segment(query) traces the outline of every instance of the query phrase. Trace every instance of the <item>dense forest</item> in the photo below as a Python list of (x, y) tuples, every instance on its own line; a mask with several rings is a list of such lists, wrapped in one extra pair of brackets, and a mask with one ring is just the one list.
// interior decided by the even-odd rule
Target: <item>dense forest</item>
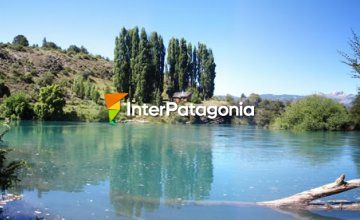
[(203, 100), (211, 98), (214, 93), (215, 86), (214, 82), (216, 74), (215, 69), (216, 66), (213, 53), (205, 44), (200, 43), (196, 46), (192, 46), (192, 44), (184, 39), (171, 38), (167, 48), (167, 56), (162, 36), (156, 32), (152, 32), (149, 37), (143, 27), (139, 33), (138, 27), (130, 29), (122, 28), (118, 37), (116, 37), (114, 55), (114, 84), (117, 91), (129, 93), (129, 99), (134, 100), (138, 103), (147, 103), (160, 104), (163, 97), (171, 98), (173, 92), (187, 91), (191, 91), (195, 97), (198, 97)]

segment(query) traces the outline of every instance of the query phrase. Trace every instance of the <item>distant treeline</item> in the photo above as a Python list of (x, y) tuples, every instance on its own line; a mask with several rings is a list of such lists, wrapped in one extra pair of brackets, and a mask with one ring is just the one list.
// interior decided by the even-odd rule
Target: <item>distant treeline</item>
[(169, 42), (167, 50), (167, 56), (162, 36), (156, 32), (152, 32), (149, 37), (143, 27), (139, 33), (138, 27), (130, 29), (122, 28), (118, 37), (116, 37), (114, 55), (114, 82), (117, 92), (129, 92), (129, 99), (134, 99), (139, 103), (151, 103), (158, 104), (162, 102), (163, 92), (170, 98), (174, 92), (190, 90), (195, 95), (202, 99), (207, 99), (212, 97), (214, 92), (214, 80), (216, 75), (215, 68), (216, 66), (212, 50), (207, 48), (206, 44), (198, 43), (197, 47), (183, 39), (172, 38)]

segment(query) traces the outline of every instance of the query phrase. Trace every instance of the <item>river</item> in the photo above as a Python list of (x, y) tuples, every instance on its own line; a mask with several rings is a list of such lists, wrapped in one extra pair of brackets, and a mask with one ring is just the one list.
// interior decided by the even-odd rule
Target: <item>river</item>
[[(246, 126), (214, 125), (125, 124), (110, 125), (106, 123), (34, 122), (21, 122), (10, 131), (4, 138), (8, 146), (15, 149), (9, 155), (11, 159), (21, 159), (26, 160), (30, 168), (13, 192), (24, 194), (22, 204), (12, 207), (12, 212), (27, 204), (50, 218), (81, 219), (266, 219), (296, 219), (300, 216), (312, 219), (359, 219), (360, 213), (348, 211), (326, 211), (291, 213), (280, 212), (267, 208), (252, 206), (239, 207), (222, 205), (221, 201), (233, 201), (254, 202), (280, 198), (333, 181), (344, 172), (348, 179), (359, 178), (360, 166), (360, 132), (314, 132), (296, 133), (285, 131), (272, 131)], [(354, 190), (331, 197), (356, 201), (360, 201), (360, 190)], [(219, 202), (219, 205), (206, 205), (208, 201)]]

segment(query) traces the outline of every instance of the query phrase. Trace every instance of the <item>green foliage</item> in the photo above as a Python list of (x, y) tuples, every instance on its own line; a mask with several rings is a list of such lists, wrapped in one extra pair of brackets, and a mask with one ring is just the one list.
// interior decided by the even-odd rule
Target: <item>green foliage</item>
[(350, 112), (351, 118), (354, 124), (356, 129), (360, 129), (360, 95), (358, 94), (355, 99), (352, 103), (352, 105), (350, 109)]
[(5, 96), (10, 96), (10, 91), (9, 89), (5, 84), (3, 80), (4, 79), (0, 79), (0, 98), (4, 97)]
[(162, 95), (160, 91), (160, 89), (156, 89), (155, 96), (155, 100), (154, 104), (157, 104), (155, 105), (160, 106), (162, 103)]
[(144, 29), (141, 30), (140, 37), (138, 27), (129, 30), (122, 28), (119, 36), (115, 39), (114, 62), (114, 84), (118, 92), (125, 92), (129, 93), (128, 98), (132, 100), (133, 96), (138, 103), (149, 102), (155, 104), (159, 101), (157, 89), (162, 95), (164, 90), (170, 99), (175, 91), (186, 91), (188, 87), (196, 87), (200, 93), (201, 99), (207, 99), (213, 97), (214, 87), (214, 80), (216, 75), (215, 68), (215, 64), (212, 50), (207, 48), (205, 44), (198, 44), (199, 50), (194, 47), (184, 39), (178, 39), (174, 38), (170, 39), (167, 51), (167, 65), (165, 65), (165, 48), (162, 37), (155, 32), (151, 33), (149, 39)]
[(283, 113), (285, 109), (285, 105), (283, 102), (279, 101), (265, 100), (263, 100), (258, 103), (258, 107), (256, 108), (255, 119), (255, 124), (260, 127), (264, 127), (267, 128)]
[(26, 83), (31, 84), (29, 83), (33, 83), (32, 74), (30, 72), (26, 72), (26, 73), (20, 76), (20, 79)]
[(287, 129), (299, 131), (316, 130), (342, 130), (347, 129), (350, 122), (349, 115), (345, 107), (341, 104), (329, 99), (313, 95), (315, 96), (310, 96), (295, 102), (288, 106), (283, 114), (278, 118), (276, 120), (274, 124), (274, 128), (283, 129)]
[(29, 43), (27, 39), (24, 35), (19, 35), (15, 36), (12, 43), (13, 45), (17, 45), (26, 47), (29, 46)]
[(98, 103), (100, 99), (100, 93), (97, 89), (95, 85), (93, 85), (91, 91), (91, 100), (95, 102), (96, 103)]
[(252, 105), (256, 107), (258, 107), (260, 103), (262, 100), (260, 96), (260, 95), (252, 93), (253, 94), (250, 94), (248, 98), (245, 99), (244, 104), (247, 105)]
[(4, 193), (5, 195), (6, 190), (11, 187), (17, 182), (20, 181), (19, 177), (19, 173), (21, 169), (25, 166), (25, 162), (23, 161), (7, 161), (6, 156), (6, 154), (11, 150), (7, 149), (0, 149), (0, 187), (3, 195)]
[(200, 87), (202, 94), (202, 98), (204, 99), (208, 99), (212, 97), (214, 92), (215, 86), (214, 82), (216, 75), (215, 69), (216, 65), (214, 61), (213, 53), (211, 49), (207, 49), (206, 45), (204, 44), (199, 43), (198, 46), (198, 71), (199, 69), (198, 75)]
[(202, 102), (202, 100), (200, 96), (200, 94), (197, 88), (195, 87), (189, 87), (187, 91), (191, 93), (192, 93), (191, 98), (190, 102), (191, 101), (193, 103), (198, 104)]
[(23, 93), (19, 92), (7, 97), (3, 100), (3, 102), (0, 107), (1, 107), (1, 111), (4, 117), (12, 118), (17, 119), (31, 119), (33, 116), (33, 112), (30, 105), (30, 101), (28, 97)]
[(37, 81), (37, 84), (41, 87), (43, 87), (53, 84), (53, 83), (55, 79), (55, 77), (53, 73), (49, 71), (48, 71), (44, 73), (43, 73)]
[(114, 60), (114, 83), (117, 91), (120, 92), (127, 92), (129, 91), (129, 87), (131, 83), (130, 79), (131, 79), (130, 55), (130, 38), (128, 34), (128, 31), (124, 28), (122, 28), (121, 32), (118, 38), (117, 36), (115, 41)]
[(63, 115), (63, 108), (65, 105), (65, 101), (63, 92), (58, 85), (50, 85), (52, 86), (43, 87), (40, 89), (38, 102), (35, 103), (34, 109), (38, 119), (44, 120), (48, 120), (61, 119)]
[(151, 54), (150, 47), (146, 32), (144, 28), (142, 28), (140, 36), (139, 51), (139, 53), (136, 58), (135, 71), (137, 74), (137, 79), (135, 92), (134, 96), (137, 102), (140, 103), (146, 103), (151, 101), (151, 92), (153, 91), (149, 91), (149, 87), (148, 83), (150, 79), (152, 69), (151, 62)]
[(42, 48), (48, 49), (52, 49), (59, 50), (62, 48), (58, 46), (53, 42), (47, 41), (46, 38), (44, 38), (42, 44)]
[(93, 101), (96, 103), (98, 103), (100, 98), (100, 93), (99, 91), (93, 83), (91, 83), (89, 79), (85, 80), (84, 79), (82, 76), (77, 76), (79, 77), (75, 78), (73, 83), (72, 90), (78, 98), (84, 99), (88, 99)]
[(89, 54), (88, 50), (83, 46), (79, 47), (75, 45), (70, 45), (68, 49), (65, 51), (69, 54), (79, 54), (77, 53)]
[(350, 55), (346, 53), (342, 52), (340, 52), (341, 54), (345, 59), (344, 63), (347, 64), (351, 68), (354, 73), (353, 77), (356, 78), (360, 78), (360, 62), (359, 64), (360, 56), (360, 52), (359, 54), (360, 48), (360, 39), (358, 35), (354, 32), (352, 32), (352, 37), (349, 42), (350, 49), (352, 50), (352, 54)]
[(227, 101), (229, 104), (233, 104), (234, 102), (234, 97), (232, 95), (228, 94), (225, 96), (226, 103)]
[(151, 96), (152, 103), (157, 104), (161, 103), (162, 101), (163, 84), (164, 78), (163, 73), (164, 73), (165, 51), (165, 46), (164, 46), (162, 37), (155, 32), (152, 32), (150, 38), (149, 42), (151, 50), (151, 60), (152, 70), (149, 77), (147, 90), (152, 93), (152, 98)]

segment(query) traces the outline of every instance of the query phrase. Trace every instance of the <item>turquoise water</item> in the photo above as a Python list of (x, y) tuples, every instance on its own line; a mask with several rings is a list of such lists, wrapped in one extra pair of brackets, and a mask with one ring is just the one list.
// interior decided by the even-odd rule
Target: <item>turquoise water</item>
[[(156, 219), (265, 219), (294, 219), (300, 216), (317, 219), (359, 219), (360, 215), (356, 212), (343, 212), (289, 213), (279, 212), (266, 208), (251, 206), (238, 207), (221, 205), (196, 205), (192, 201), (230, 201), (252, 202), (276, 199), (333, 181), (342, 173), (346, 173), (348, 179), (359, 178), (360, 166), (360, 132), (324, 132), (296, 133), (280, 131), (272, 131), (242, 126), (142, 124), (120, 124), (113, 126), (106, 123), (44, 123), (24, 122), (13, 128), (5, 137), (5, 141), (14, 149), (10, 156), (14, 158), (27, 160), (31, 168), (14, 191), (22, 193), (26, 204), (39, 210), (44, 214), (49, 213), (49, 218), (82, 219), (125, 219), (129, 218)], [(331, 198), (339, 198), (360, 201), (360, 190), (353, 190)]]

